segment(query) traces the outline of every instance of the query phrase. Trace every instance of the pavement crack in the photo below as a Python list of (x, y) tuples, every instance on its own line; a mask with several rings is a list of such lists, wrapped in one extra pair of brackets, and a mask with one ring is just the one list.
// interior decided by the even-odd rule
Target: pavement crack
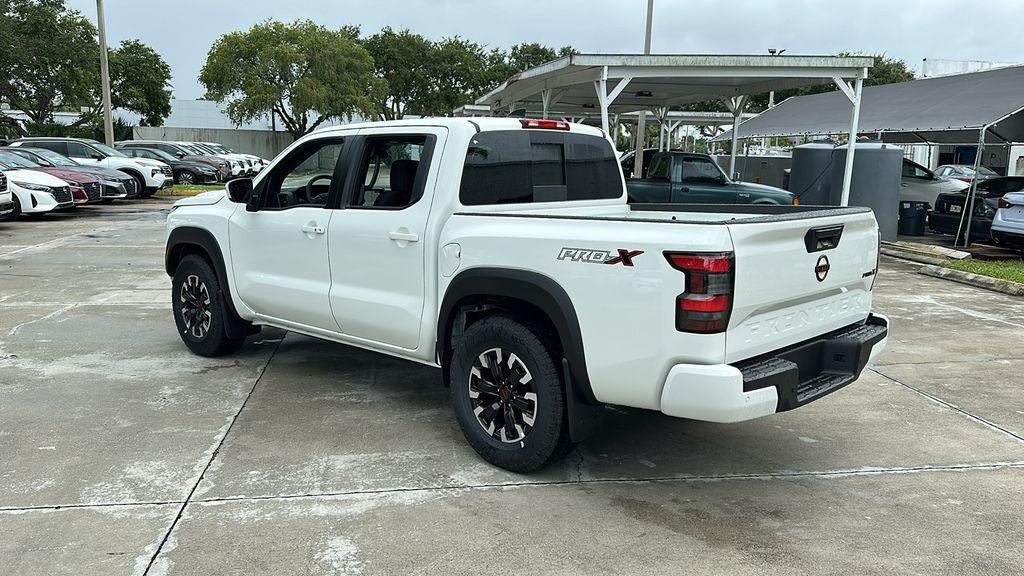
[(167, 501), (140, 501), (118, 502), (97, 502), (45, 505), (15, 506), (0, 506), (0, 513), (15, 513), (35, 511), (52, 511), (78, 509), (128, 508), (137, 507), (177, 505), (183, 504), (181, 500), (169, 500)]
[(706, 483), (742, 480), (780, 480), (810, 478), (824, 479), (922, 473), (983, 471), (1013, 469), (1024, 469), (1024, 461), (966, 464), (926, 465), (899, 467), (873, 467), (820, 471), (795, 471), (701, 475), (674, 475), (627, 478), (595, 478), (529, 482), (488, 483), (457, 486), (449, 485), (328, 492), (317, 492), (277, 495), (219, 497), (193, 500), (194, 504), (213, 504), (237, 502), (290, 501), (323, 498), (433, 492), (449, 493), (475, 490), (603, 484), (642, 484), (659, 482)]
[(268, 357), (250, 389), (213, 450), (201, 473), (194, 483), (185, 499), (181, 504), (175, 516), (166, 532), (150, 558), (141, 576), (146, 576), (149, 572), (167, 543), (174, 530), (181, 519), (185, 510), (188, 506), (209, 469), (218, 456), (223, 445), (248, 402), (268, 369), (270, 364), (278, 351), (284, 339), (283, 337), (276, 345)]
[(880, 371), (873, 367), (869, 369), (875, 373), (928, 399), (936, 403), (961, 414), (991, 429), (1002, 433), (1015, 439), (1020, 442), (1024, 442), (1024, 437), (997, 424), (961, 408), (943, 399), (901, 381)]

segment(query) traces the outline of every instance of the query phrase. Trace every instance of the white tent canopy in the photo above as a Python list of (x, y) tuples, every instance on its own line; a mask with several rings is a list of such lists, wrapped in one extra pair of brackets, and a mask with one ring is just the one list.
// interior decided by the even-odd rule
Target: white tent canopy
[[(731, 113), (734, 127), (738, 126), (749, 95), (832, 81), (836, 83), (852, 104), (851, 133), (856, 133), (862, 82), (873, 62), (871, 57), (806, 56), (798, 55), (706, 55), (574, 54), (516, 74), (476, 101), (477, 105), (488, 106), (492, 112), (509, 114), (519, 110), (539, 110), (544, 117), (556, 110), (568, 114), (592, 111), (600, 114), (603, 130), (609, 132), (610, 114), (643, 111), (651, 111), (667, 118), (669, 107), (715, 99), (724, 100)], [(850, 153), (844, 183), (844, 204), (848, 194), (848, 182), (854, 155)], [(734, 173), (737, 143), (733, 142), (729, 173)]]

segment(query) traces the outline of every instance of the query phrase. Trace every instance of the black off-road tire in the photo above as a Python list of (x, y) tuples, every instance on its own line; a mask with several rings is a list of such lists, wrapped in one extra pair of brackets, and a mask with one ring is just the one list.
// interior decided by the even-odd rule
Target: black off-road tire
[[(471, 324), (455, 344), (449, 371), (451, 395), (457, 420), (466, 439), (482, 458), (495, 465), (514, 472), (527, 472), (535, 470), (565, 455), (571, 447), (566, 416), (566, 401), (562, 378), (550, 350), (538, 332), (511, 318), (503, 316), (491, 316)], [(471, 379), (478, 386), (496, 384), (489, 379), (514, 383), (506, 389), (517, 389), (528, 395), (534, 393), (532, 425), (528, 430), (524, 422), (529, 411), (520, 411), (519, 427), (505, 440), (500, 426), (489, 433), (481, 419), (487, 420), (487, 414), (494, 414), (504, 423), (505, 409), (492, 410), (486, 407), (479, 418), (474, 411), (483, 404), (505, 406), (503, 393), (483, 397), (478, 389), (473, 391), (479, 396), (471, 398)], [(489, 352), (493, 363), (494, 349), (500, 349), (505, 377), (497, 376), (481, 357)], [(528, 401), (510, 391), (508, 405)], [(527, 384), (518, 383), (525, 369), (530, 377)], [(484, 378), (475, 378), (471, 373), (475, 368), (479, 374), (482, 366)]]
[(218, 279), (214, 270), (205, 259), (197, 255), (187, 255), (178, 265), (172, 280), (172, 306), (175, 322), (179, 335), (187, 347), (194, 353), (202, 356), (213, 357), (230, 354), (240, 350), (246, 338), (229, 338), (226, 332), (226, 325), (229, 320), (231, 312), (224, 306)]

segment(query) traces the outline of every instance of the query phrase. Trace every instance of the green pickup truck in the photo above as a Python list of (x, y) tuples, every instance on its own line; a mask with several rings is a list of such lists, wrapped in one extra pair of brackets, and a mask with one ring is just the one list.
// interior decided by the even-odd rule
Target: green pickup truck
[(731, 203), (788, 205), (797, 203), (793, 194), (778, 188), (759, 184), (731, 181), (711, 157), (703, 154), (673, 151), (655, 153), (651, 160), (646, 179), (626, 179), (629, 203), (717, 204), (727, 204)]

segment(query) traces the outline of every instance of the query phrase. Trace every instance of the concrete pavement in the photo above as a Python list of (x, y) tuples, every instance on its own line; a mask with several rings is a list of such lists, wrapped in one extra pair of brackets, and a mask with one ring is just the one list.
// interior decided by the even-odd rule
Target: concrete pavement
[(876, 290), (876, 307), (894, 321), (888, 352), (858, 383), (797, 411), (732, 426), (685, 421), (637, 410), (615, 409), (604, 432), (579, 446), (562, 462), (530, 476), (514, 475), (482, 463), (464, 441), (434, 369), (276, 330), (265, 330), (234, 356), (211, 360), (189, 355), (175, 333), (162, 261), (166, 201), (111, 205), (0, 226), (0, 574), (467, 574), (505, 572), (604, 574), (1005, 574), (1022, 573), (1020, 541), (1024, 541), (1024, 402), (1020, 401), (1024, 304), (1020, 299), (915, 274), (913, 266), (884, 259)]

